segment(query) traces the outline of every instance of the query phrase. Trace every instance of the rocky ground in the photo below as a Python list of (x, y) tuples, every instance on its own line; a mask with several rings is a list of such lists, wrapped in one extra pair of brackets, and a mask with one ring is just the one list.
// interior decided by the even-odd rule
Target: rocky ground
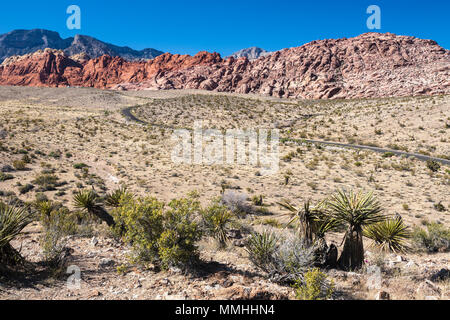
[[(257, 229), (268, 228), (282, 230), (287, 219), (277, 202), (286, 199), (299, 205), (310, 198), (315, 201), (328, 196), (340, 188), (373, 190), (385, 209), (387, 215), (400, 214), (410, 227), (421, 226), (431, 221), (450, 226), (449, 201), (450, 170), (443, 163), (437, 172), (432, 172), (425, 163), (418, 160), (349, 149), (293, 144), (283, 140), (280, 145), (280, 171), (270, 176), (257, 175), (261, 168), (243, 165), (218, 166), (175, 164), (171, 161), (172, 143), (170, 139), (172, 128), (191, 127), (194, 120), (205, 120), (204, 128), (263, 127), (280, 127), (282, 137), (304, 138), (365, 144), (422, 153), (449, 159), (449, 97), (398, 98), (325, 102), (297, 100), (286, 100), (255, 96), (210, 94), (194, 91), (157, 91), (121, 92), (68, 88), (32, 88), (0, 87), (0, 114), (3, 121), (0, 127), (0, 168), (11, 167), (10, 178), (0, 182), (0, 200), (5, 201), (15, 196), (24, 201), (33, 201), (40, 193), (71, 208), (73, 193), (81, 188), (95, 188), (100, 194), (113, 190), (123, 183), (137, 195), (151, 195), (165, 201), (185, 195), (196, 189), (203, 204), (220, 195), (223, 187), (250, 197), (263, 195), (264, 205), (241, 219), (240, 223)], [(81, 235), (71, 237), (66, 244), (72, 249), (68, 264), (80, 267), (82, 280), (80, 289), (69, 289), (66, 282), (68, 275), (57, 276), (49, 274), (39, 265), (35, 271), (1, 279), (0, 297), (6, 299), (172, 299), (294, 298), (294, 289), (272, 283), (249, 263), (247, 252), (236, 241), (222, 251), (206, 239), (200, 243), (202, 265), (195, 274), (184, 274), (177, 270), (158, 272), (133, 266), (123, 269), (129, 248), (113, 240), (106, 227), (96, 225)], [(403, 255), (382, 255), (366, 241), (367, 266), (376, 265), (382, 268), (379, 284), (374, 286), (372, 274), (366, 268), (354, 274), (330, 269), (327, 273), (336, 283), (335, 299), (372, 299), (383, 290), (393, 299), (449, 299), (450, 282), (444, 270), (441, 281), (435, 274), (449, 267), (449, 253), (410, 253)], [(42, 227), (35, 221), (14, 244), (28, 261), (37, 263), (43, 259), (39, 243)], [(45, 191), (37, 178), (48, 173), (56, 176), (55, 190)], [(146, 124), (129, 121), (122, 115), (122, 108), (132, 107), (132, 113)], [(13, 162), (22, 160), (25, 154), (31, 158), (24, 170), (14, 170)], [(340, 246), (342, 234), (328, 235), (327, 241)]]

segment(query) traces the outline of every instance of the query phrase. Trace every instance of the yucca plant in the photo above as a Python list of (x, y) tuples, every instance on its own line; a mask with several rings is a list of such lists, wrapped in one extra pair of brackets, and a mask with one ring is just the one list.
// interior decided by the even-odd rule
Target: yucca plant
[(113, 218), (103, 207), (99, 197), (93, 190), (80, 190), (75, 194), (73, 199), (74, 201), (74, 206), (79, 209), (84, 210), (106, 222), (108, 226), (114, 226), (115, 222)]
[(216, 239), (221, 247), (225, 247), (228, 241), (228, 237), (227, 233), (229, 226), (233, 221), (234, 215), (225, 205), (221, 205), (219, 201), (214, 201), (207, 209), (202, 212), (203, 222), (206, 229), (208, 233)]
[(105, 204), (110, 207), (115, 208), (119, 207), (120, 205), (120, 201), (125, 197), (132, 197), (133, 195), (128, 191), (126, 187), (121, 187), (106, 195), (105, 200)]
[(393, 219), (387, 219), (372, 225), (367, 226), (363, 231), (364, 236), (373, 240), (375, 245), (383, 251), (389, 251), (397, 253), (403, 253), (407, 251), (408, 247), (407, 240), (411, 237), (411, 233), (408, 226), (403, 223), (402, 219), (395, 218)]
[(303, 208), (299, 208), (292, 205), (286, 201), (277, 203), (290, 211), (291, 218), (287, 225), (291, 225), (293, 223), (297, 223), (299, 232), (302, 238), (312, 243), (314, 240), (323, 239), (325, 233), (337, 227), (338, 222), (327, 214), (324, 200), (313, 206), (311, 205), (311, 201), (307, 200), (304, 204)]
[(31, 221), (29, 212), (27, 208), (10, 207), (0, 202), (0, 266), (8, 266), (17, 264), (22, 259), (19, 253), (12, 247), (10, 243)]
[(265, 271), (270, 273), (273, 265), (273, 256), (278, 246), (278, 240), (276, 236), (272, 233), (268, 231), (263, 231), (263, 233), (252, 233), (247, 242), (245, 249), (248, 252), (250, 261), (256, 266)]
[(344, 237), (344, 247), (338, 262), (342, 269), (347, 270), (353, 270), (362, 267), (364, 259), (363, 232), (363, 227), (377, 223), (385, 219), (382, 213), (382, 208), (372, 192), (366, 193), (361, 192), (355, 193), (351, 191), (348, 193), (342, 190), (338, 190), (327, 202), (329, 213), (334, 220), (347, 226), (347, 230)]

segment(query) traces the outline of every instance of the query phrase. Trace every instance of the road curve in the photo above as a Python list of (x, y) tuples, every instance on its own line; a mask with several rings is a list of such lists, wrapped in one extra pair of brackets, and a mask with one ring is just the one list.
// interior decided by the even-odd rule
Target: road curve
[(334, 146), (338, 147), (355, 149), (370, 150), (379, 153), (383, 153), (383, 154), (388, 152), (398, 156), (410, 157), (414, 157), (422, 161), (427, 161), (431, 160), (434, 161), (439, 162), (446, 165), (450, 165), (450, 160), (434, 157), (416, 153), (412, 153), (396, 150), (382, 148), (370, 146), (362, 145), (358, 145), (342, 143), (327, 141), (318, 140), (298, 139), (287, 138), (286, 140), (301, 144), (304, 143), (324, 145)]
[[(402, 151), (370, 146), (350, 144), (335, 142), (318, 140), (302, 139), (285, 138), (284, 140), (291, 141), (295, 143), (302, 144), (306, 143), (313, 144), (333, 146), (338, 147), (373, 151), (379, 153), (391, 153), (397, 156), (409, 157), (413, 157), (419, 160), (423, 161), (427, 161), (431, 160), (450, 166), (450, 160), (425, 155), (416, 153), (411, 153)], [(141, 120), (134, 116), (131, 112), (132, 109), (137, 107), (129, 107), (122, 110), (122, 114), (128, 119), (137, 123), (156, 126), (163, 127), (162, 125), (149, 123)]]

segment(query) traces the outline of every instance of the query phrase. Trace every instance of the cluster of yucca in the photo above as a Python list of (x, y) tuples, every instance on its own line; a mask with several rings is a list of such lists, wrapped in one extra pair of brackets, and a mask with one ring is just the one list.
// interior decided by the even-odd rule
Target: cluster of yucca
[(380, 204), (373, 193), (353, 192), (347, 192), (339, 190), (329, 198), (313, 206), (308, 200), (302, 208), (297, 208), (286, 202), (280, 204), (289, 210), (292, 218), (289, 223), (297, 223), (299, 234), (312, 243), (319, 241), (324, 242), (325, 233), (342, 228), (346, 229), (343, 241), (344, 246), (338, 263), (344, 270), (361, 268), (364, 260), (363, 236), (372, 239), (375, 245), (384, 250), (389, 250), (395, 252), (403, 252), (407, 250), (407, 240), (410, 236), (409, 228), (405, 226), (401, 218), (390, 219), (385, 216)]

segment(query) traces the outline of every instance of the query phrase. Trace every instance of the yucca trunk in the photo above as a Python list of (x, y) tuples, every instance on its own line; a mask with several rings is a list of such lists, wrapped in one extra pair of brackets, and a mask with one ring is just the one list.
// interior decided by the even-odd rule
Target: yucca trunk
[(115, 222), (112, 216), (103, 208), (99, 206), (97, 206), (88, 211), (92, 214), (96, 216), (107, 223), (107, 225), (111, 227), (115, 225)]
[(357, 226), (350, 226), (346, 234), (344, 241), (344, 247), (340, 257), (338, 261), (339, 266), (344, 270), (353, 270), (361, 268), (363, 264), (364, 260), (364, 252), (363, 241), (362, 228)]
[(8, 270), (8, 267), (15, 267), (19, 265), (23, 265), (25, 260), (23, 258), (17, 250), (13, 248), (10, 244), (7, 244), (1, 247), (0, 248), (0, 273), (5, 271)]
[(304, 239), (311, 243), (313, 242), (313, 232), (312, 228), (311, 223), (305, 220), (302, 220), (300, 224), (300, 232)]

